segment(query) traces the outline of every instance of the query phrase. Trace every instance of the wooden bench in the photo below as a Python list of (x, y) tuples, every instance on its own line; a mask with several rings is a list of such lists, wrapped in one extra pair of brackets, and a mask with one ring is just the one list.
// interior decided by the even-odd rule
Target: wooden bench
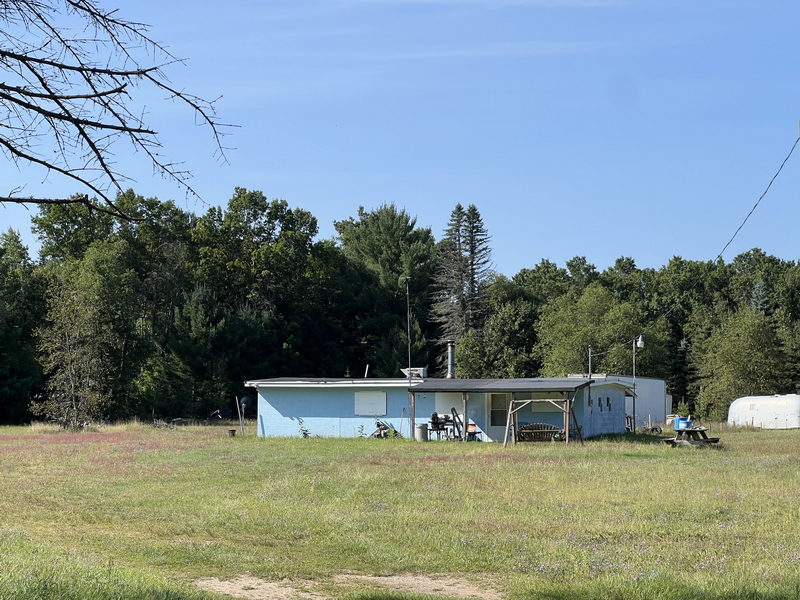
[(556, 426), (545, 423), (532, 423), (519, 428), (516, 433), (516, 441), (524, 442), (531, 441), (552, 441), (558, 439), (564, 439), (564, 430)]

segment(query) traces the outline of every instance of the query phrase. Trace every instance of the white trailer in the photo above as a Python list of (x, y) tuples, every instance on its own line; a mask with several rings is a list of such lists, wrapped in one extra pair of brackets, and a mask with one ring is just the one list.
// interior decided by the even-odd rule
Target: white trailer
[[(667, 415), (672, 412), (672, 396), (667, 393), (667, 386), (664, 380), (654, 378), (637, 376), (635, 382), (636, 386), (636, 427), (641, 427), (650, 424), (661, 424), (665, 423)], [(625, 414), (632, 416), (634, 411), (633, 400), (633, 388), (634, 380), (632, 376), (597, 373), (591, 375), (593, 381), (599, 384), (606, 383), (617, 383), (626, 387)], [(587, 377), (587, 374), (569, 374), (569, 378), (578, 377)]]
[(739, 398), (733, 401), (729, 408), (728, 424), (732, 426), (748, 426), (766, 429), (781, 429), (800, 428), (800, 395), (796, 394), (760, 396), (750, 396)]

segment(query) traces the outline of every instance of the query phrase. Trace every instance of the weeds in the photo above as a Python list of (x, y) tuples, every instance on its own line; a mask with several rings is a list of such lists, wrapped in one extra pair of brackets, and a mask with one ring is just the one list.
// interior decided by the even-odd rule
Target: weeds
[[(522, 444), (505, 450), (494, 444), (416, 443), (401, 439), (227, 439), (225, 427), (183, 427), (170, 431), (136, 423), (104, 427), (100, 433), (65, 433), (42, 428), (0, 428), (0, 514), (5, 522), (30, 533), (27, 538), (12, 537), (0, 547), (0, 598), (20, 583), (9, 583), (8, 573), (31, 573), (55, 560), (56, 575), (44, 568), (38, 586), (76, 572), (88, 575), (111, 564), (115, 579), (102, 579), (111, 586), (141, 585), (164, 586), (153, 574), (186, 584), (201, 576), (231, 577), (246, 572), (259, 577), (328, 581), (341, 572), (387, 575), (405, 573), (451, 574), (503, 590), (508, 599), (606, 597), (634, 598), (745, 597), (743, 589), (769, 600), (795, 597), (800, 549), (799, 475), (800, 431), (719, 430), (726, 448), (717, 452), (665, 447), (644, 434), (576, 444)], [(336, 597), (404, 597), (352, 589)]]

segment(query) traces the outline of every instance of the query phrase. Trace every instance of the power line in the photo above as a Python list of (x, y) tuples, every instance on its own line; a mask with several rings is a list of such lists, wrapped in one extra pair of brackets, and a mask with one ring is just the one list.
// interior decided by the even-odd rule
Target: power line
[[(795, 140), (788, 153), (767, 185), (741, 223), (719, 253), (715, 257), (715, 261), (721, 259), (723, 254), (734, 240), (765, 197), (789, 160), (800, 142), (800, 134)], [(668, 315), (678, 306), (678, 302), (696, 287), (701, 280), (695, 279), (691, 286), (683, 292), (680, 297), (674, 300), (671, 306), (656, 317), (648, 327), (644, 327), (643, 331), (653, 326)], [(628, 344), (636, 340), (638, 336), (634, 336), (631, 340), (617, 342), (611, 346), (606, 351), (599, 353), (592, 353), (592, 356), (601, 356), (610, 353), (615, 347)]]
[(716, 259), (719, 259), (741, 230), (769, 191), (773, 183), (777, 178), (792, 155), (800, 140), (800, 135), (795, 140), (789, 152), (774, 175), (773, 175), (765, 189), (747, 215), (728, 241), (719, 253), (717, 254)]

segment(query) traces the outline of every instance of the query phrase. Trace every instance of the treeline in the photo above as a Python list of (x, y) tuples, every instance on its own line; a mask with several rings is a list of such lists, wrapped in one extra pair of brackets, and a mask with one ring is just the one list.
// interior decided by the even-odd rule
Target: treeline
[(679, 409), (724, 419), (729, 401), (742, 395), (795, 392), (800, 376), (800, 266), (754, 249), (727, 263), (690, 261), (675, 257), (660, 269), (639, 269), (632, 258), (623, 257), (601, 273), (584, 257), (573, 257), (563, 268), (545, 259), (509, 278), (491, 271), (490, 240), (477, 208), (456, 206), (439, 241), (403, 210), (389, 204), (336, 223), (336, 240), (317, 240), (317, 220), (308, 212), (255, 191), (236, 189), (226, 208), (211, 208), (199, 218), (169, 202), (143, 198), (130, 191), (118, 197), (118, 205), (131, 219), (124, 222), (81, 206), (42, 206), (32, 222), (41, 242), (40, 260), (34, 262), (13, 230), (0, 236), (0, 420), (8, 423), (47, 418), (68, 427), (99, 419), (197, 417), (234, 407), (234, 398), (253, 393), (242, 386), (246, 379), (286, 376), (364, 377), (394, 377), (408, 362), (407, 313), (410, 308), (411, 363), (441, 374), (444, 339), (457, 339), (457, 374), (461, 377), (532, 377), (587, 372), (590, 345), (593, 372), (631, 373), (633, 339), (642, 333), (646, 347), (637, 351), (637, 375), (666, 378)]

